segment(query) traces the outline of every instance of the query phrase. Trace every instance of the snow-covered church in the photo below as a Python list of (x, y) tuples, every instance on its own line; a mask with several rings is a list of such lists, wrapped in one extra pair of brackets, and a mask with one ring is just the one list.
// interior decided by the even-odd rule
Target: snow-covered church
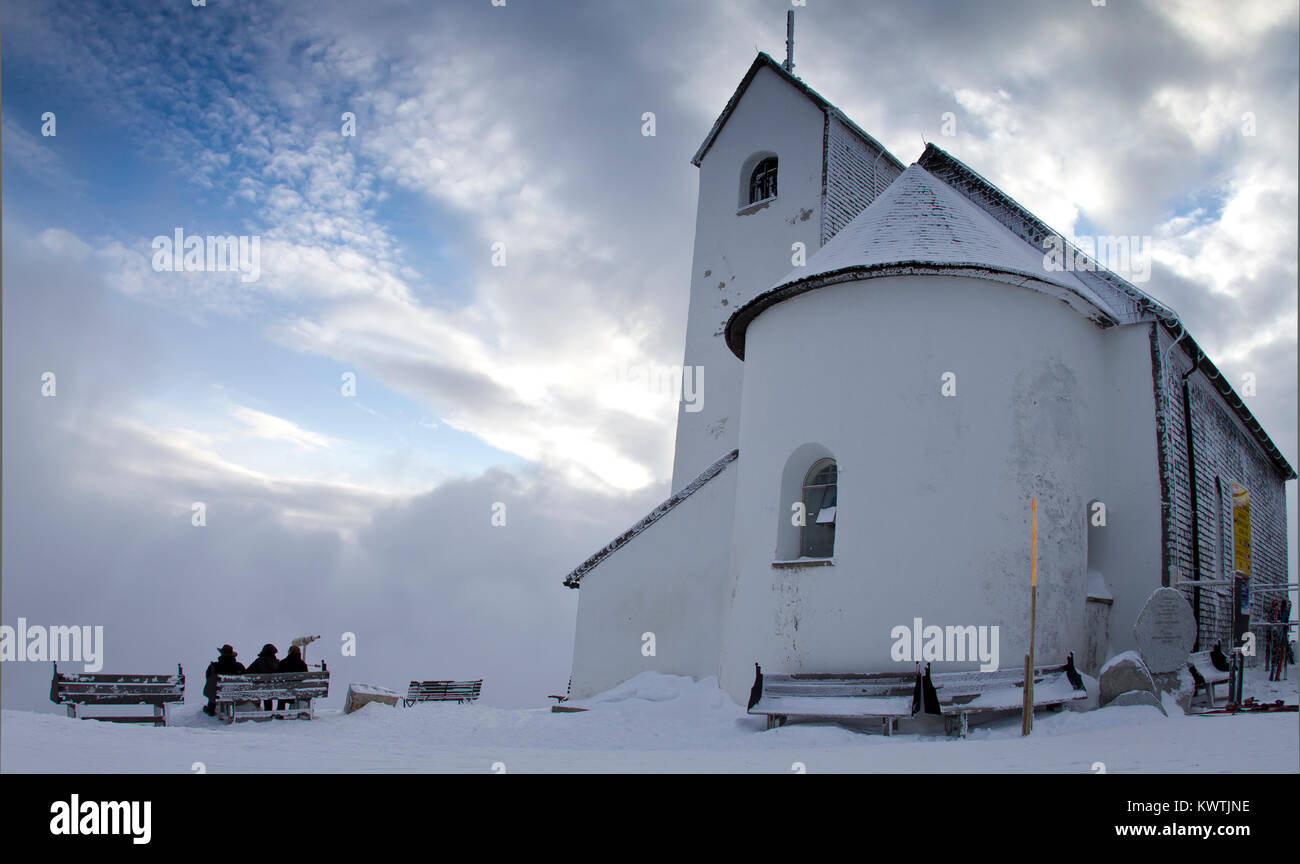
[[(590, 696), (647, 670), (717, 679), (743, 705), (758, 662), (766, 673), (903, 672), (891, 651), (899, 625), (999, 626), (1002, 667), (1020, 667), (1029, 642), (1031, 498), (1037, 501), (1037, 659), (1060, 664), (1073, 651), (1081, 670), (1095, 674), (1108, 657), (1134, 647), (1133, 623), (1147, 597), (1159, 586), (1182, 588), (1195, 611), (1201, 647), (1230, 639), (1230, 592), (1221, 587), (1239, 570), (1261, 586), (1288, 581), (1284, 483), (1297, 476), (1243, 401), (1170, 310), (1057, 234), (975, 171), (932, 144), (908, 167), (783, 65), (760, 52), (696, 153), (699, 190), (684, 366), (700, 387), (679, 409), (671, 497), (574, 570), (563, 583), (580, 591), (571, 684), (573, 698)], [(949, 670), (974, 669), (970, 661), (941, 664)]]

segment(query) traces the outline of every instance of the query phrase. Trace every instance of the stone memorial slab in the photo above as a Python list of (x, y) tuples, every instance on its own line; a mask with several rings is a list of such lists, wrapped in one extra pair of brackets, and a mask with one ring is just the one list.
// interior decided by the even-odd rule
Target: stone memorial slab
[(1189, 603), (1180, 591), (1170, 588), (1159, 588), (1151, 594), (1136, 620), (1133, 631), (1138, 650), (1147, 668), (1154, 674), (1175, 672), (1185, 666), (1196, 637), (1196, 623)]

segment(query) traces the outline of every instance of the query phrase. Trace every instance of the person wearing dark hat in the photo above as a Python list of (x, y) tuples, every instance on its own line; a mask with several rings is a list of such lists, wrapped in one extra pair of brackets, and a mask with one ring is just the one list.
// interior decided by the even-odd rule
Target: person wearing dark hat
[(215, 716), (215, 702), (217, 679), (217, 675), (236, 675), (245, 673), (245, 666), (237, 661), (237, 654), (230, 644), (225, 644), (219, 650), (219, 656), (217, 660), (211, 662), (207, 668), (205, 675), (206, 680), (203, 693), (209, 700), (203, 710), (210, 716)]
[[(279, 662), (276, 656), (277, 650), (273, 644), (267, 643), (262, 648), (258, 656), (247, 668), (247, 674), (272, 674), (279, 671)], [(272, 700), (268, 699), (264, 701), (264, 710), (272, 711)]]
[[(309, 672), (308, 666), (302, 658), (300, 646), (296, 645), (291, 645), (285, 658), (280, 661), (278, 671), (284, 673)], [(290, 700), (278, 700), (278, 708), (283, 709), (289, 706)]]
[(299, 672), (305, 672), (309, 671), (307, 665), (301, 656), (301, 648), (297, 645), (292, 645), (284, 659), (280, 661), (278, 671), (286, 673)]

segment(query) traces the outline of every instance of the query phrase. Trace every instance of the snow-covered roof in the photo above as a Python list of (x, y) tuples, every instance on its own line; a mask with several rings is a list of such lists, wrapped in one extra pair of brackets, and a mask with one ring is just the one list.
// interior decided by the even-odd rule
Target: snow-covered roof
[(563, 583), (566, 587), (579, 588), (582, 579), (586, 574), (609, 556), (643, 532), (718, 475), (732, 462), (738, 458), (738, 450), (732, 450), (707, 468), (692, 481), (659, 505), (643, 518), (581, 564), (566, 577)]
[(743, 360), (745, 332), (750, 321), (768, 307), (803, 292), (839, 282), (889, 275), (941, 272), (995, 279), (1027, 285), (1057, 296), (1094, 321), (1107, 325), (1116, 323), (1107, 303), (1072, 272), (1047, 270), (1042, 249), (1034, 249), (979, 206), (916, 163), (909, 168), (803, 266), (791, 271), (771, 288), (742, 305), (728, 321), (726, 332), (728, 347)]
[[(1296, 472), (1228, 381), (1184, 327), (1174, 311), (1081, 251), (970, 167), (931, 143), (920, 158), (806, 263), (739, 307), (727, 322), (725, 336), (729, 348), (743, 361), (747, 325), (763, 310), (790, 297), (831, 284), (881, 276), (940, 272), (1006, 281), (1054, 294), (1103, 327), (1147, 321), (1161, 324), (1228, 403), (1267, 454), (1283, 480), (1296, 479)], [(1070, 257), (1089, 266), (1071, 271), (1054, 271), (1043, 266), (1046, 239), (1057, 238)]]
[(1089, 260), (1093, 267), (1073, 271), (1075, 276), (1104, 300), (1119, 323), (1133, 323), (1154, 318), (1168, 322), (1178, 319), (1176, 313), (1123, 278), (1104, 267), (1091, 256), (1085, 254), (1016, 201), (961, 161), (931, 143), (916, 163), (972, 202), (1036, 251), (1044, 250), (1044, 242), (1049, 237), (1058, 239), (1076, 260)]
[(902, 171), (904, 165), (886, 150), (882, 144), (856, 124), (831, 103), (792, 74), (765, 52), (759, 52), (749, 69), (691, 160), (692, 164), (698, 167), (759, 70), (763, 68), (770, 69), (820, 108), (825, 113), (837, 118), (870, 147), (879, 152), (897, 168)]
[[(1111, 312), (1120, 323), (1156, 322), (1165, 329), (1228, 404), (1264, 450), (1283, 480), (1296, 479), (1296, 472), (1230, 383), (1186, 329), (1174, 311), (1126, 280), (1085, 255), (1093, 265), (1074, 273), (1108, 303)], [(978, 205), (1012, 232), (1034, 248), (1041, 248), (1046, 237), (1060, 235), (964, 163), (932, 144), (928, 144), (917, 164)], [(1077, 260), (1080, 256), (1079, 250), (1066, 241), (1065, 246)]]

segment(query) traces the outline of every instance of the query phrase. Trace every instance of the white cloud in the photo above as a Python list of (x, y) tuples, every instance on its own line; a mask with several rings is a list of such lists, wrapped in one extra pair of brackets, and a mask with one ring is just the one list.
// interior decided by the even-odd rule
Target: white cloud
[(283, 441), (303, 450), (322, 449), (330, 449), (338, 443), (337, 439), (304, 429), (291, 421), (244, 406), (232, 405), (230, 409), (233, 417), (245, 425), (252, 437), (273, 441)]

